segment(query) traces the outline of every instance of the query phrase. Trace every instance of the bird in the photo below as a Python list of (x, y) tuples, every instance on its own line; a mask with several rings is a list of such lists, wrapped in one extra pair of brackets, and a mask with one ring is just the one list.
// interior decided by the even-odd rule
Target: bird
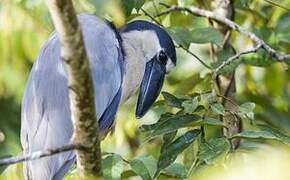
[[(158, 25), (148, 21), (142, 20), (131, 21), (118, 29), (110, 22), (102, 18), (88, 14), (79, 14), (78, 18), (84, 42), (85, 47), (89, 60), (93, 82), (94, 92), (94, 99), (100, 132), (105, 136), (114, 126), (116, 114), (120, 105), (125, 102), (136, 93), (138, 93), (135, 116), (138, 118), (142, 118), (150, 108), (159, 95), (167, 73), (176, 66), (176, 52), (173, 40), (165, 29)], [(37, 58), (32, 67), (24, 93), (22, 101), (21, 116), (21, 128), (20, 137), (24, 155), (25, 154), (52, 148), (56, 148), (69, 143), (74, 131), (71, 116), (67, 75), (66, 70), (61, 59), (61, 46), (57, 31), (52, 33), (46, 43), (42, 47)], [(57, 180), (62, 179), (76, 161), (76, 155), (74, 151), (70, 151), (63, 153), (31, 161), (25, 162), (23, 170), (25, 179), (40, 180)]]

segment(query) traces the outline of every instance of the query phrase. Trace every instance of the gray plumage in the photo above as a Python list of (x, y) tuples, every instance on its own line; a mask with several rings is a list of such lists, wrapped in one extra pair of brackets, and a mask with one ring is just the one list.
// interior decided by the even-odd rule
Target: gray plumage
[[(147, 112), (158, 96), (162, 87), (166, 73), (176, 65), (176, 54), (174, 44), (168, 33), (158, 25), (144, 21), (134, 21), (127, 24), (121, 29), (117, 30), (109, 24), (94, 16), (88, 15), (80, 15), (79, 19), (86, 49), (90, 62), (95, 92), (95, 101), (97, 116), (99, 123), (100, 130), (103, 135), (107, 133), (113, 125), (115, 117), (120, 101), (124, 102), (129, 98), (140, 88), (137, 104), (136, 113), (136, 117), (140, 118)], [(67, 76), (60, 57), (60, 44), (57, 33), (53, 33), (47, 42), (41, 50), (39, 56), (33, 66), (25, 92), (23, 100), (22, 111), (21, 142), (25, 153), (33, 152), (45, 149), (59, 147), (70, 142), (73, 132), (73, 123), (70, 116), (70, 112), (67, 83)], [(24, 172), (26, 179), (40, 180), (46, 180), (51, 179), (55, 180), (62, 179), (64, 175), (75, 161), (75, 153), (72, 151), (24, 163)]]
[[(41, 50), (40, 54), (33, 66), (25, 92), (22, 104), (22, 111), (21, 142), (25, 153), (28, 153), (49, 148), (57, 147), (69, 143), (73, 132), (73, 125), (70, 117), (70, 113), (66, 73), (62, 64), (60, 53), (60, 44), (57, 33), (53, 33), (47, 42)], [(88, 15), (80, 15), (79, 19), (84, 39), (86, 50), (89, 57), (95, 89), (95, 102), (98, 120), (103, 114), (115, 98), (114, 105), (110, 111), (116, 111), (120, 101), (122, 80), (122, 64), (123, 56), (121, 53), (121, 48), (115, 33), (113, 29), (106, 23), (94, 16)], [(25, 163), (24, 173), (26, 174), (26, 179), (61, 179), (75, 160), (75, 156), (74, 152), (68, 152), (54, 156), (32, 161)], [(105, 123), (103, 131), (108, 129), (106, 128), (112, 124), (115, 113), (111, 113), (110, 119), (106, 118), (103, 123)]]

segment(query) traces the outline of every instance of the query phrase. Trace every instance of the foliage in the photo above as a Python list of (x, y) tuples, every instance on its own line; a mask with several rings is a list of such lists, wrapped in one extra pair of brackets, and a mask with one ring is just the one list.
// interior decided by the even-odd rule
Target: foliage
[[(108, 153), (103, 156), (103, 172), (105, 179), (125, 179), (138, 176), (144, 179), (185, 179), (217, 164), (222, 167), (226, 161), (224, 157), (233, 157), (242, 150), (247, 149), (246, 154), (254, 153), (251, 149), (260, 149), (262, 143), (275, 147), (276, 141), (289, 145), (290, 119), (290, 74), (288, 64), (277, 63), (262, 50), (255, 53), (243, 56), (223, 69), (220, 73), (227, 75), (236, 70), (237, 102), (228, 102), (234, 104), (234, 108), (228, 109), (223, 103), (229, 101), (213, 89), (211, 82), (211, 70), (195, 62), (195, 58), (185, 53), (182, 49), (178, 48), (178, 55), (177, 68), (167, 77), (162, 96), (145, 118), (137, 122), (133, 116), (134, 100), (129, 101), (122, 109), (118, 116), (115, 135), (106, 139), (102, 144), (103, 151), (115, 153)], [(19, 136), (20, 128), (20, 105), (25, 83), (28, 77), (28, 73), (42, 45), (48, 37), (53, 28), (44, 3), (32, 0), (5, 0), (0, 6), (0, 19), (6, 19), (0, 23), (0, 130), (5, 136), (4, 142), (0, 142), (0, 157), (21, 153)], [(226, 48), (217, 53), (217, 61), (213, 61), (209, 54), (209, 43), (219, 46), (223, 46), (223, 38), (220, 32), (209, 25), (207, 18), (196, 17), (184, 12), (173, 12), (154, 19), (164, 26), (174, 40), (177, 47), (182, 47), (198, 55), (206, 64), (210, 64), (213, 69), (235, 54), (253, 45), (251, 41), (237, 33), (233, 32), (230, 39), (230, 44), (235, 48)], [(250, 31), (254, 32), (274, 48), (285, 53), (290, 52), (290, 13), (286, 10), (263, 1), (253, 0), (239, 0), (233, 2), (236, 10), (235, 21)], [(153, 16), (165, 8), (157, 3), (164, 2), (170, 5), (193, 6), (209, 9), (210, 1), (188, 0), (121, 0), (117, 1), (87, 0), (74, 0), (78, 12), (91, 12), (109, 19), (119, 26), (126, 22), (136, 19), (145, 19), (152, 21), (142, 10)], [(221, 132), (221, 128), (229, 128), (220, 120), (227, 112), (242, 120), (243, 130), (239, 133), (226, 138)], [(243, 139), (239, 149), (235, 150), (231, 145), (231, 141), (236, 138)], [(21, 168), (7, 168), (4, 174), (22, 174)], [(278, 3), (284, 7), (290, 7), (290, 0), (284, 0)], [(73, 179), (74, 171), (65, 178)], [(0, 172), (5, 169), (1, 167)]]

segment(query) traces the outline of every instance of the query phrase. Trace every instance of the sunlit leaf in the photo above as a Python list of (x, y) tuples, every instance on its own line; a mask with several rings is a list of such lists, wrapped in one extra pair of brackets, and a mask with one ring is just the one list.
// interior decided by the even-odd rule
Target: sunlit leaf
[(229, 152), (231, 145), (230, 147), (230, 142), (225, 138), (214, 138), (216, 139), (212, 139), (207, 142), (201, 143), (200, 146), (198, 154), (198, 158), (201, 162), (205, 162), (207, 164), (212, 164), (212, 163), (214, 160), (215, 159), (221, 155), (226, 153)]
[(191, 123), (193, 122), (201, 119), (201, 117), (197, 115), (191, 114), (188, 114), (184, 115), (174, 116), (161, 123), (157, 126), (153, 130), (151, 134), (151, 138), (152, 137), (164, 134), (177, 130), (181, 128), (186, 127)]
[(0, 143), (4, 142), (5, 138), (5, 137), (4, 133), (0, 131)]
[(135, 0), (135, 4), (134, 7), (135, 7), (138, 12), (144, 4), (145, 2), (145, 0)]
[(201, 28), (195, 29), (191, 31), (192, 36), (191, 37), (191, 42), (196, 43), (202, 43), (200, 44), (207, 43), (213, 43), (217, 45), (222, 46), (223, 40), (222, 35), (215, 29), (211, 27), (207, 27), (209, 28)]
[(164, 114), (162, 114), (160, 118), (157, 123), (146, 125), (142, 125), (140, 128), (141, 131), (144, 132), (151, 131), (155, 129), (161, 124), (165, 121), (174, 116), (174, 114), (166, 113)]
[(180, 108), (182, 108), (182, 101), (175, 96), (167, 92), (163, 92), (160, 94), (162, 94), (165, 100), (166, 105), (173, 107)]
[(157, 162), (153, 157), (149, 156), (150, 157), (142, 156), (129, 162), (130, 165), (133, 171), (138, 175), (144, 180), (152, 180), (153, 178), (154, 173), (156, 172), (157, 166)]
[[(1, 166), (0, 164), (0, 175), (7, 169), (9, 165), (7, 165)], [(8, 155), (0, 157), (0, 159), (9, 158), (14, 156), (11, 155)]]
[(192, 37), (191, 39), (191, 33), (187, 28), (179, 27), (175, 27), (173, 28), (169, 28), (168, 31), (171, 36), (175, 41), (178, 44), (188, 49), (190, 45)]
[(246, 102), (248, 103), (245, 103), (239, 106), (238, 108), (238, 112), (239, 116), (248, 118), (253, 119), (254, 119), (254, 115), (253, 111), (255, 107), (255, 103), (250, 102)]
[[(213, 67), (216, 68), (221, 65), (224, 61), (226, 61), (230, 58), (236, 54), (236, 53), (233, 47), (231, 46), (217, 52), (217, 61), (215, 62), (213, 62)], [(240, 59), (236, 59), (236, 60), (232, 62), (228, 65), (222, 68), (219, 72), (219, 74), (225, 75), (229, 75), (237, 68), (240, 63), (241, 65), (242, 60)]]
[(222, 104), (220, 103), (215, 103), (211, 105), (211, 108), (213, 112), (220, 115), (224, 115), (225, 111), (225, 110)]
[(198, 100), (196, 96), (195, 98), (194, 98), (191, 100), (186, 100), (182, 102), (182, 107), (184, 108), (184, 112), (187, 113), (193, 113), (196, 109), (198, 106)]
[(259, 124), (261, 125), (257, 125), (261, 130), (269, 132), (284, 142), (289, 143), (290, 143), (290, 136), (287, 135), (281, 132), (281, 130), (276, 129), (268, 125), (267, 125)]
[(164, 144), (167, 144), (171, 142), (175, 137), (177, 133), (177, 129), (176, 131), (171, 132), (163, 135), (163, 138)]
[(123, 161), (121, 156), (116, 154), (111, 154), (113, 155), (109, 155), (103, 160), (102, 165), (103, 175), (105, 179), (120, 179), (123, 169)]
[(120, 3), (121, 1), (121, 6), (123, 10), (126, 17), (129, 17), (133, 9), (135, 4), (135, 0), (121, 0)]
[(250, 0), (237, 0), (236, 2), (235, 0), (235, 4), (236, 8), (237, 6), (248, 7), (250, 2), (252, 1)]
[(199, 104), (207, 108), (208, 108), (209, 104), (213, 103), (215, 100), (215, 99), (212, 93), (204, 93), (206, 94), (201, 94), (200, 96), (200, 100)]
[(230, 138), (239, 138), (254, 139), (258, 139), (275, 140), (281, 140), (280, 138), (276, 136), (272, 133), (268, 131), (251, 131), (245, 130), (247, 131), (244, 131), (240, 133), (234, 135)]
[(225, 126), (225, 124), (221, 121), (217, 119), (209, 117), (207, 117), (203, 120), (199, 122), (201, 123), (198, 124), (203, 125), (218, 126), (223, 127), (221, 126)]
[(255, 103), (249, 102), (247, 102), (245, 103), (241, 105), (240, 105), (238, 110), (242, 113), (246, 114), (253, 111), (255, 107)]
[(171, 177), (178, 178), (186, 178), (187, 174), (187, 172), (186, 168), (182, 165), (178, 163), (173, 163), (162, 171), (162, 174), (165, 174)]
[(166, 146), (164, 149), (163, 147), (158, 161), (158, 167), (157, 174), (162, 170), (167, 167), (174, 162), (178, 155), (184, 151), (194, 140), (196, 140), (200, 133), (200, 130), (192, 130), (185, 133), (185, 134), (179, 137), (174, 141)]
[(282, 16), (280, 18), (277, 23), (276, 30), (280, 32), (289, 32), (290, 28), (290, 23), (289, 25), (290, 19), (290, 12), (289, 12), (287, 13), (286, 13)]

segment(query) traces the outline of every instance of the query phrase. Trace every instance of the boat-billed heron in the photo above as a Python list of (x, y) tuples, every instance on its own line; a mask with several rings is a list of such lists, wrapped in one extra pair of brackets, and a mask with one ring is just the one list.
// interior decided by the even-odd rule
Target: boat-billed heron
[[(141, 118), (148, 110), (158, 96), (162, 87), (165, 75), (170, 69), (176, 65), (176, 53), (174, 43), (166, 31), (159, 26), (149, 22), (139, 20), (128, 23), (124, 27), (117, 29), (109, 23), (91, 15), (81, 14), (78, 18), (81, 28), (85, 46), (89, 58), (94, 86), (96, 112), (101, 133), (105, 134), (112, 128), (119, 105), (130, 97), (139, 89), (139, 93), (136, 111), (136, 117)], [(69, 143), (73, 133), (73, 124), (70, 114), (70, 106), (68, 92), (66, 71), (62, 63), (60, 50), (61, 46), (59, 40), (58, 35), (55, 31), (42, 48), (34, 64), (26, 87), (22, 105), (21, 143), (25, 154), (35, 151), (58, 147)], [(40, 180), (61, 179), (75, 161), (75, 153), (72, 151), (24, 163), (24, 172), (26, 179)]]

